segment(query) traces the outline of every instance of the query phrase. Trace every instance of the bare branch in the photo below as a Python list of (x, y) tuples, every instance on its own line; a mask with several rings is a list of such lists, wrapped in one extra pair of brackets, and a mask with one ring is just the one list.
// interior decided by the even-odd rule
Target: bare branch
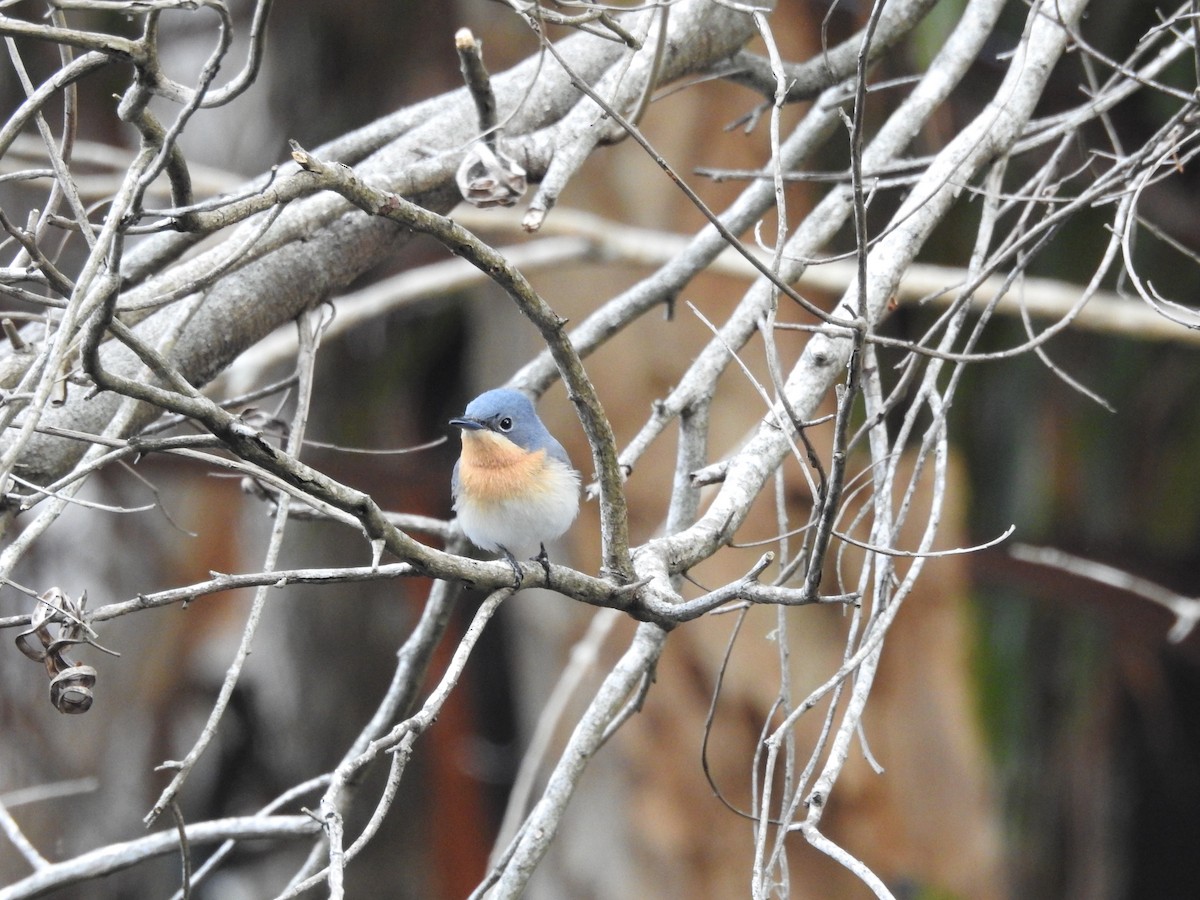
[(1188, 637), (1200, 621), (1200, 598), (1186, 596), (1112, 566), (1090, 560), (1052, 548), (1015, 544), (1009, 550), (1015, 558), (1060, 569), (1134, 594), (1167, 609), (1177, 618), (1167, 635), (1170, 641), (1177, 643)]

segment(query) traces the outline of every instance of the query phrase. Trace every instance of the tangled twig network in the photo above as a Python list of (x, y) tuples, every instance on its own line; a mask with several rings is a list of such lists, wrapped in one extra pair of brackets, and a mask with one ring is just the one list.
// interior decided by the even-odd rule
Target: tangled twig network
[[(467, 86), (409, 107), (311, 150), (292, 140), (291, 158), (257, 178), (211, 190), (182, 139), (254, 87), (269, 53), (267, 0), (243, 23), (221, 0), (95, 0), (51, 4), (48, 19), (0, 3), (0, 32), (25, 96), (0, 127), (0, 294), (8, 305), (0, 370), (1, 579), (50, 566), (37, 550), (69, 511), (134, 512), (85, 498), (85, 486), (147, 457), (239, 476), (272, 522), (257, 570), (222, 573), (88, 607), (53, 586), (0, 617), (23, 654), (45, 665), (55, 708), (86, 713), (112, 659), (77, 664), (66, 649), (95, 643), (111, 624), (242, 587), (254, 597), (203, 727), (145, 817), (151, 825), (169, 811), (179, 826), (50, 863), (5, 810), (2, 822), (33, 872), (0, 891), (0, 898), (32, 897), (173, 852), (183, 855), (185, 893), (212, 875), (241, 840), (306, 846), (280, 898), (323, 885), (338, 898), (358, 857), (391, 815), (414, 753), (447, 703), (493, 617), (513, 592), (507, 563), (472, 558), (453, 521), (383, 507), (377, 496), (301, 459), (321, 346), (359, 323), (471, 284), (495, 285), (537, 333), (540, 350), (509, 382), (537, 396), (562, 382), (590, 448), (601, 541), (598, 575), (568, 565), (521, 565), (519, 588), (550, 584), (570, 602), (607, 609), (590, 641), (603, 640), (623, 617), (637, 623), (583, 705), (553, 704), (572, 726), (561, 747), (542, 741), (544, 785), (525, 777), (476, 896), (519, 897), (539, 867), (594, 756), (643, 707), (670, 635), (702, 617), (770, 608), (780, 667), (778, 695), (751, 760), (749, 895), (760, 899), (788, 894), (789, 849), (798, 839), (842, 865), (880, 898), (893, 895), (869, 857), (838, 844), (823, 821), (852, 753), (873, 760), (862, 723), (889, 632), (931, 558), (979, 550), (937, 543), (949, 500), (949, 414), (970, 365), (1036, 353), (1054, 376), (1076, 383), (1049, 355), (1049, 340), (1072, 326), (1195, 341), (1200, 315), (1139, 270), (1138, 241), (1158, 237), (1142, 210), (1149, 191), (1181, 175), (1198, 150), (1196, 86), (1178, 83), (1179, 63), (1196, 57), (1195, 8), (1183, 3), (1117, 61), (1091, 46), (1079, 28), (1087, 0), (1035, 1), (986, 98), (937, 145), (922, 137), (981, 58), (1005, 3), (970, 0), (926, 61), (892, 82), (875, 83), (873, 66), (923, 24), (931, 0), (878, 0), (855, 34), (804, 61), (784, 59), (769, 6), (695, 0), (622, 8), (509, 2), (537, 50), (512, 70), (490, 75), (474, 35), (446, 27), (446, 54), (459, 57)], [(270, 598), (298, 583), (333, 587), (421, 578), (431, 584), (375, 712), (327, 770), (296, 781), (257, 814), (185, 823), (177, 805), (227, 717)], [(667, 86), (722, 79), (757, 92), (746, 120), (770, 134), (759, 166), (682, 172), (655, 143), (656, 96)], [(687, 235), (604, 219), (557, 205), (601, 147), (628, 140), (704, 223)], [(596, 386), (596, 352), (661, 309), (700, 322), (702, 336), (630, 435), (613, 428), (615, 398)], [(642, 268), (632, 284), (572, 321), (534, 287), (534, 273), (596, 258)], [(841, 661), (797, 695), (786, 634), (811, 605), (841, 610)], [(1083, 215), (1104, 215), (1108, 244), (1081, 287), (1032, 276), (1040, 253)], [(80, 139), (80, 90), (99, 76), (124, 80), (112, 123), (137, 139), (126, 154)], [(356, 535), (359, 557), (298, 568), (279, 559), (298, 520), (334, 523)], [(628, 485), (650, 454), (668, 444), (674, 459), (652, 538), (633, 538)], [(1109, 119), (1117, 105), (1148, 94), (1172, 109), (1139, 146), (1123, 145)], [(207, 56), (186, 84), (175, 71), (164, 23), (182, 15), (211, 39)], [(431, 691), (421, 691), (464, 585), (486, 593)], [(676, 301), (706, 270), (750, 282), (718, 315)], [(438, 261), (366, 288), (358, 280), (424, 237), (440, 248)], [(941, 229), (970, 220), (970, 257), (957, 266), (931, 263), (924, 253)], [(737, 554), (754, 511), (766, 508), (775, 532), (749, 562)], [(736, 412), (747, 425), (738, 443), (714, 460), (715, 423)], [(1045, 113), (1047, 87), (1065, 67), (1087, 86)], [(888, 329), (896, 308), (931, 310), (917, 336)], [(999, 317), (1019, 321), (1025, 335), (1003, 348), (983, 340)], [(59, 54), (53, 71), (36, 82), (31, 61), (44, 44)], [(743, 185), (724, 207), (706, 198), (707, 180)], [(736, 408), (729, 382), (748, 384), (756, 409)], [(821, 719), (808, 744), (796, 737), (804, 716)], [(190, 854), (219, 841), (222, 847), (193, 869)], [(835, 155), (845, 168), (817, 173), (814, 160)], [(810, 186), (811, 209), (798, 210), (796, 183)], [(375, 764), (387, 770), (383, 783), (362, 781)], [(451, 213), (462, 198), (487, 212)], [(86, 12), (119, 13), (132, 29)], [(289, 414), (269, 409), (286, 394)]]

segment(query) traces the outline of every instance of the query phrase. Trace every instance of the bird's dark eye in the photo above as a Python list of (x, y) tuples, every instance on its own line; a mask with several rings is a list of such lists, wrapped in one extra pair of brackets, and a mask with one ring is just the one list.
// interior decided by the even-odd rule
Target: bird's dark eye
[(513, 424), (513, 420), (509, 417), (503, 417), (498, 424), (499, 430), (506, 433), (512, 430)]

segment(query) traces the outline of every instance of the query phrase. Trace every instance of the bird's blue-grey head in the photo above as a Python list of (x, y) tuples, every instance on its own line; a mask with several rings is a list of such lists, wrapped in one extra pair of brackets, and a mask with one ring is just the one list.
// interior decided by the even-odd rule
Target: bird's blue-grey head
[(569, 464), (569, 460), (564, 449), (545, 427), (538, 416), (532, 402), (528, 396), (516, 390), (501, 388), (487, 391), (474, 399), (467, 406), (462, 416), (451, 420), (450, 424), (466, 430), (487, 429), (506, 438), (527, 451), (545, 450), (549, 456)]

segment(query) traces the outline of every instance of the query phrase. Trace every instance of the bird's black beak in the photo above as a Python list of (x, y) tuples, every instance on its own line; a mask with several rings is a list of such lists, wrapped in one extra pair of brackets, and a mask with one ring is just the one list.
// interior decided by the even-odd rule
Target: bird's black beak
[(485, 427), (483, 423), (476, 419), (464, 417), (450, 419), (449, 424), (456, 427), (467, 430), (480, 430)]

